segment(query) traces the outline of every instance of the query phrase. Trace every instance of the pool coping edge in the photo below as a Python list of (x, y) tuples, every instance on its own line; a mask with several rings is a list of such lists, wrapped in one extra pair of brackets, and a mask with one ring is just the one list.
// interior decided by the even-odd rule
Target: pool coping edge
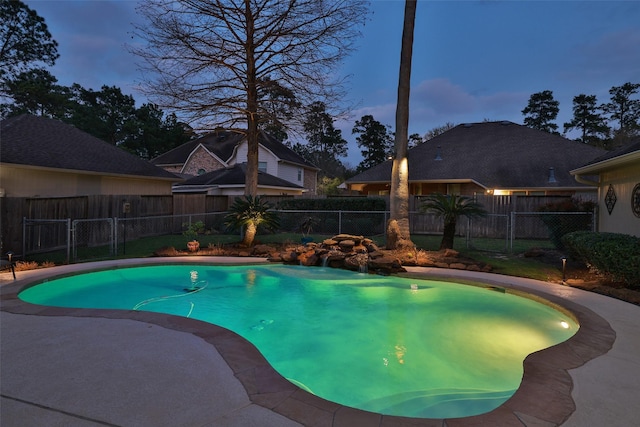
[[(125, 263), (102, 263), (74, 264), (72, 270), (54, 267), (55, 271), (48, 275), (44, 273), (2, 285), (0, 289), (0, 311), (16, 314), (45, 316), (94, 317), (113, 319), (127, 319), (148, 323), (197, 336), (213, 346), (223, 358), (245, 390), (250, 401), (304, 425), (319, 425), (344, 426), (348, 425), (413, 426), (465, 427), (475, 425), (515, 425), (520, 426), (543, 421), (560, 426), (576, 409), (571, 393), (573, 382), (568, 372), (608, 352), (612, 347), (616, 337), (615, 332), (606, 320), (588, 308), (559, 296), (509, 283), (506, 276), (483, 274), (477, 281), (532, 295), (564, 308), (574, 315), (580, 326), (578, 332), (568, 340), (543, 350), (531, 354), (525, 358), (523, 379), (516, 393), (499, 407), (485, 414), (461, 418), (435, 419), (399, 417), (369, 412), (330, 402), (303, 390), (283, 378), (266, 360), (253, 344), (228, 329), (197, 320), (164, 314), (126, 310), (62, 308), (41, 306), (27, 303), (17, 297), (21, 290), (47, 279), (97, 270), (163, 263), (226, 264), (220, 260), (204, 260), (200, 257), (196, 260), (171, 258), (153, 262), (143, 259)], [(400, 276), (452, 281), (475, 280), (467, 276), (441, 275), (432, 269), (428, 271)], [(262, 258), (233, 263), (239, 265), (266, 263)]]

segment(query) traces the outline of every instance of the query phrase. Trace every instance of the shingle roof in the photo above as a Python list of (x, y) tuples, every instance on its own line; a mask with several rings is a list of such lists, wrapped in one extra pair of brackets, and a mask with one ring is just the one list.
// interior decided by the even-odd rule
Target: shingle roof
[(225, 130), (210, 133), (196, 139), (187, 142), (151, 160), (154, 165), (165, 165), (184, 164), (193, 151), (200, 145), (203, 145), (206, 149), (214, 154), (223, 161), (227, 162), (233, 154), (236, 146), (246, 138), (243, 134)]
[(264, 147), (274, 153), (280, 160), (296, 164), (304, 165), (311, 168), (317, 169), (317, 167), (307, 161), (302, 157), (285, 145), (268, 134), (261, 132), (259, 139), (259, 143)]
[(180, 180), (176, 176), (136, 156), (61, 121), (26, 114), (0, 121), (0, 159), (1, 163), (108, 174), (141, 176), (165, 179)]
[(638, 151), (640, 151), (640, 137), (638, 137), (628, 144), (617, 149), (609, 152), (590, 161), (583, 166), (587, 166), (598, 163), (618, 157)]
[[(231, 159), (237, 146), (247, 139), (243, 133), (225, 130), (221, 130), (204, 135), (201, 137), (183, 144), (151, 160), (154, 165), (169, 165), (184, 164), (187, 160), (190, 154), (200, 145), (204, 146), (205, 148), (226, 163)], [(262, 131), (259, 136), (259, 144), (272, 152), (281, 160), (292, 163), (303, 165), (312, 168), (316, 168), (288, 147)]]
[[(246, 175), (246, 164), (237, 164), (229, 168), (221, 169), (206, 173), (189, 179), (180, 184), (181, 188), (192, 186), (244, 186)], [(258, 186), (278, 187), (298, 189), (304, 188), (290, 182), (272, 175), (259, 171), (258, 174)]]
[[(408, 150), (409, 174), (409, 181), (414, 182), (458, 180), (472, 180), (488, 188), (537, 188), (580, 187), (569, 171), (607, 152), (582, 143), (506, 121), (500, 122), (485, 122), (459, 125), (424, 143)], [(388, 160), (348, 180), (347, 183), (359, 183), (390, 182), (392, 161)], [(549, 183), (550, 168), (554, 168), (556, 183)]]

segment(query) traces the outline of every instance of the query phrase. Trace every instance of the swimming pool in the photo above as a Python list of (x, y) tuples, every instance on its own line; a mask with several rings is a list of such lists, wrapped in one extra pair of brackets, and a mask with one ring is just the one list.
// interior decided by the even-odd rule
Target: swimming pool
[(469, 416), (490, 411), (508, 399), (518, 387), (522, 376), (522, 361), (530, 353), (566, 340), (577, 331), (578, 326), (572, 318), (546, 305), (493, 289), (443, 282), (366, 275), (341, 270), (273, 265), (237, 266), (171, 265), (108, 270), (53, 280), (27, 289), (20, 293), (20, 298), (28, 302), (54, 306), (149, 310), (196, 318), (231, 329), (253, 343), (282, 375), (301, 387), (323, 398), (359, 408), (386, 414), (433, 418)]

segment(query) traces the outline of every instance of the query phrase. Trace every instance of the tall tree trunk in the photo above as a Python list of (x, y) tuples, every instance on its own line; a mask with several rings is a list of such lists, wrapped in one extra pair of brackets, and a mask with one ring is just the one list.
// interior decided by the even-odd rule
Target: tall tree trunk
[(410, 237), (409, 218), (409, 206), (408, 163), (407, 158), (408, 140), (409, 103), (413, 37), (417, 0), (406, 0), (405, 5), (398, 90), (396, 113), (395, 156), (393, 161), (390, 194), (390, 219), (387, 225), (387, 249), (397, 249), (409, 247), (415, 247)]
[(256, 224), (252, 221), (251, 221), (246, 224), (246, 225), (244, 237), (242, 243), (243, 245), (248, 247), (252, 246), (257, 232), (257, 228)]
[(258, 116), (257, 112), (258, 100), (256, 70), (255, 47), (253, 42), (254, 32), (255, 32), (253, 11), (251, 9), (251, 1), (245, 0), (245, 6), (247, 39), (245, 48), (246, 52), (247, 76), (247, 110), (246, 114), (247, 118), (247, 163), (245, 177), (245, 196), (257, 196), (259, 159), (258, 138), (259, 134), (258, 125)]
[(446, 222), (444, 226), (443, 235), (440, 246), (439, 250), (449, 249), (453, 249), (453, 245), (456, 227), (457, 221), (454, 220), (453, 222)]

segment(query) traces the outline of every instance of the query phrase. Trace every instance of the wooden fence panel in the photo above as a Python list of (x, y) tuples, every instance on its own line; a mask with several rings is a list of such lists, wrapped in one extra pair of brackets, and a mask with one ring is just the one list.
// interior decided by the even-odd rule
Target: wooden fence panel
[(84, 196), (80, 197), (48, 198), (26, 198), (26, 211), (23, 216), (30, 218), (51, 219), (80, 218), (86, 218), (88, 210), (88, 198)]
[(174, 194), (173, 199), (174, 215), (180, 215), (205, 212), (206, 204), (206, 194)]
[(230, 203), (230, 197), (226, 196), (221, 196), (207, 195), (205, 202), (205, 212), (223, 212), (227, 210)]

